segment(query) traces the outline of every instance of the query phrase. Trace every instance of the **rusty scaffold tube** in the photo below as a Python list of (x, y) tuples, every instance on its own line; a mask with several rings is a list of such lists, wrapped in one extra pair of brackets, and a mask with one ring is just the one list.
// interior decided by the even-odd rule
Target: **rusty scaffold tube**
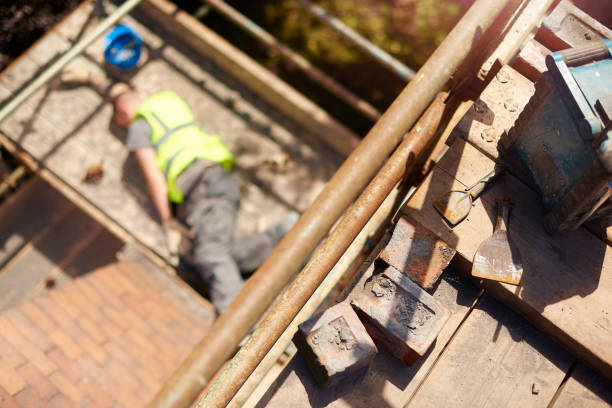
[(122, 18), (138, 5), (143, 0), (126, 0), (115, 10), (90, 32), (75, 44), (47, 68), (35, 77), (26, 87), (21, 90), (0, 109), (0, 124), (15, 110), (39, 89), (51, 80), (69, 63), (78, 56), (92, 43), (106, 32)]
[(415, 71), (410, 68), (379, 47), (375, 45), (367, 39), (349, 27), (337, 18), (331, 15), (324, 9), (308, 0), (296, 0), (300, 5), (315, 18), (332, 29), (343, 38), (377, 61), (406, 82), (410, 81), (415, 75)]
[(447, 93), (440, 93), (426, 111), (370, 184), (328, 239), (314, 255), (313, 259), (317, 259), (318, 252), (327, 251), (326, 246), (330, 246), (329, 251), (339, 251), (341, 255), (338, 262), (333, 263), (329, 273), (323, 280), (280, 337), (278, 341), (283, 340), (282, 344), (275, 343), (271, 351), (277, 348), (274, 358), (270, 359), (270, 352), (263, 361), (270, 360), (263, 368), (260, 363), (230, 402), (229, 407), (237, 407), (244, 403), (261, 378), (290, 343), (298, 325), (310, 317), (317, 307), (331, 290), (331, 286), (337, 284), (343, 272), (336, 272), (332, 282), (325, 283), (334, 273), (343, 258), (356, 243), (357, 239), (342, 242), (338, 245), (332, 240), (333, 236), (343, 235), (341, 228), (346, 228), (346, 223), (360, 223), (355, 217), (370, 222), (377, 217), (380, 222), (391, 213), (394, 204), (388, 199), (392, 197), (396, 199), (398, 194), (392, 195), (394, 187), (398, 185), (404, 175), (415, 162), (415, 158), (435, 141), (434, 137), (443, 117)]
[(201, 407), (225, 407), (230, 401), (278, 338), (317, 288), (373, 214), (391, 191), (412, 168), (417, 158), (430, 144), (433, 140), (441, 120), (444, 110), (445, 93), (440, 93), (393, 154), (385, 163), (378, 173), (325, 241), (315, 252), (310, 261), (288, 288), (218, 379), (212, 385), (196, 406)]
[[(314, 249), (347, 207), (376, 173), (386, 159), (466, 56), (482, 34), (506, 5), (507, 0), (477, 0), (370, 131), (330, 180), (312, 204), (245, 285), (240, 293), (216, 321), (207, 334), (166, 383), (150, 404), (149, 407), (186, 407), (191, 403), (222, 364), (230, 357), (246, 334), (303, 264)], [(233, 395), (303, 305), (289, 307), (280, 300), (273, 308), (272, 314), (282, 310), (286, 316), (277, 323), (260, 325), (213, 386), (224, 399)], [(317, 281), (316, 271), (309, 269), (308, 276)], [(319, 272), (324, 277), (329, 270)], [(355, 227), (358, 233), (362, 226)], [(210, 389), (206, 396), (212, 396)]]
[(312, 64), (310, 62), (287, 46), (280, 42), (270, 34), (228, 4), (223, 0), (204, 0), (210, 6), (258, 40), (265, 44), (268, 48), (277, 52), (293, 64), (312, 80), (322, 86), (352, 107), (373, 121), (377, 121), (381, 114), (376, 108), (343, 86), (338, 82)]

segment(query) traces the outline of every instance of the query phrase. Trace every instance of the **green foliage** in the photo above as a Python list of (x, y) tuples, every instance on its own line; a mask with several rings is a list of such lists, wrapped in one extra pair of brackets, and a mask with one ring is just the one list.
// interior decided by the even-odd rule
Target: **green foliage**
[[(470, 1), (446, 0), (321, 0), (316, 3), (341, 20), (347, 25), (413, 69), (417, 69), (425, 61), (454, 25)], [(259, 23), (263, 25), (283, 42), (288, 44), (312, 62), (382, 108), (386, 107), (403, 87), (403, 82), (387, 71), (341, 38), (330, 28), (318, 22), (305, 11), (293, 0), (275, 0), (266, 2)]]

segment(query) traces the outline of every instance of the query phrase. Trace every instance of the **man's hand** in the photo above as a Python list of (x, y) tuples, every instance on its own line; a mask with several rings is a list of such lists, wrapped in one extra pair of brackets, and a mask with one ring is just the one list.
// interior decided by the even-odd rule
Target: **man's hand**
[(182, 238), (186, 231), (185, 227), (176, 220), (174, 218), (170, 218), (162, 224), (162, 227), (164, 234), (165, 243), (170, 255), (170, 262), (174, 267), (178, 266), (179, 260), (179, 247), (181, 243)]

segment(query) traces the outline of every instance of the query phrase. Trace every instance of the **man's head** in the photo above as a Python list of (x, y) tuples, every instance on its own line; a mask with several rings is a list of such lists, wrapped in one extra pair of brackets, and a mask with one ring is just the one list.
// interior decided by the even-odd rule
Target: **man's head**
[(113, 104), (114, 109), (113, 118), (116, 124), (124, 128), (127, 128), (137, 113), (140, 105), (146, 98), (145, 94), (131, 88), (125, 84), (118, 84), (113, 87), (109, 93)]

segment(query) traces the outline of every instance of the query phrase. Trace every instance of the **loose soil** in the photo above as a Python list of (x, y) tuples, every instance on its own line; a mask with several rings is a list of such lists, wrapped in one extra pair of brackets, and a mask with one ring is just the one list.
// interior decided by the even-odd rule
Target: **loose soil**
[(77, 6), (81, 0), (5, 0), (0, 8), (0, 72), (38, 39), (48, 31), (60, 20)]

